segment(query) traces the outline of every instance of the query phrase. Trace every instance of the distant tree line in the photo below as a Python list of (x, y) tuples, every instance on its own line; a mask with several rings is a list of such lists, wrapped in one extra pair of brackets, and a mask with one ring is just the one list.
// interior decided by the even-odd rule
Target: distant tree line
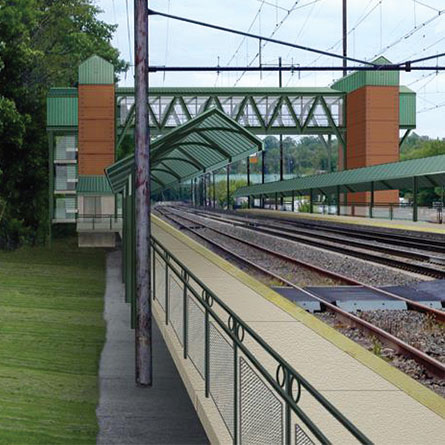
[(51, 86), (75, 86), (77, 81), (78, 65), (94, 53), (113, 63), (117, 74), (127, 70), (127, 63), (119, 57), (119, 53), (110, 43), (116, 27), (98, 19), (99, 10), (92, 0), (0, 0), (0, 207), (4, 208), (0, 224), (0, 247), (13, 247), (24, 242), (34, 244), (44, 242), (47, 232), (48, 202), (48, 146), (46, 132), (46, 94)]

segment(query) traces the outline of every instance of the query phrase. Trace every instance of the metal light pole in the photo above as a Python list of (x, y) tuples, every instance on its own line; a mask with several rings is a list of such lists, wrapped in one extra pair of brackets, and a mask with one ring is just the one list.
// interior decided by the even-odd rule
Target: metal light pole
[[(280, 181), (283, 181), (284, 177), (284, 163), (283, 142), (283, 136), (281, 133), (279, 136), (280, 163), (280, 168), (279, 173), (280, 177)], [(282, 72), (280, 69), (279, 74), (279, 88), (282, 88)], [(279, 57), (279, 66), (281, 69), (282, 65), (282, 59), (283, 58)], [(283, 206), (284, 200), (281, 196), (280, 201), (281, 206)]]
[(136, 383), (140, 386), (152, 386), (152, 330), (150, 264), (150, 222), (150, 140), (148, 116), (148, 9), (147, 0), (134, 0), (135, 33), (135, 182), (135, 199), (136, 213), (135, 217), (136, 243), (136, 316), (135, 336), (136, 350)]

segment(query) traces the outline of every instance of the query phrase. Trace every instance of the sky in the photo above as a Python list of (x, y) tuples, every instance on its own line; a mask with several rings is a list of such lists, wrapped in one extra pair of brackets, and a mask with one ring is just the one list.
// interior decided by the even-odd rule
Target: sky
[[(342, 0), (149, 0), (149, 8), (201, 21), (250, 32), (275, 38), (340, 54), (342, 50)], [(382, 54), (394, 63), (445, 52), (445, 0), (348, 0), (348, 56), (370, 61)], [(244, 65), (258, 65), (258, 41), (160, 17), (151, 17), (149, 27), (150, 63), (154, 65), (183, 66)], [(417, 92), (417, 134), (445, 138), (445, 72), (420, 71), (401, 74), (401, 83)], [(150, 86), (251, 86), (278, 86), (278, 73), (213, 73), (156, 73), (150, 75)], [(94, 0), (102, 10), (101, 20), (119, 25), (112, 44), (119, 49), (123, 58), (132, 64), (134, 59), (133, 20), (133, 0)], [(268, 43), (261, 50), (262, 64), (277, 64), (279, 56), (283, 58), (283, 64), (338, 66), (342, 61), (312, 53)], [(283, 85), (291, 87), (306, 86), (329, 86), (342, 73), (328, 72), (283, 73)], [(121, 86), (133, 85), (133, 68), (119, 80)], [(445, 57), (425, 62), (430, 66), (445, 65)]]

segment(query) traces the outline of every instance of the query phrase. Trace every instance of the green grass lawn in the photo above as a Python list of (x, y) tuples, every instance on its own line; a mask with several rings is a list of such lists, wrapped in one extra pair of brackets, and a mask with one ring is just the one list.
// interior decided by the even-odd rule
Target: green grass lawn
[(23, 248), (13, 252), (0, 252), (0, 444), (79, 444), (94, 443), (98, 429), (95, 413), (98, 397), (98, 371), (100, 355), (105, 336), (105, 324), (103, 320), (103, 296), (105, 284), (105, 252), (100, 249), (78, 249), (74, 239), (66, 241), (56, 241), (52, 248)]

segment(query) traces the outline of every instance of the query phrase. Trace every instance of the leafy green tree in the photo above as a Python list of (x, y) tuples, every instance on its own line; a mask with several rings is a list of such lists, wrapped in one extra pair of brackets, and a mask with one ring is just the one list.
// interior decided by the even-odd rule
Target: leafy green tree
[(3, 219), (0, 223), (0, 247), (12, 247), (24, 241), (35, 243), (45, 240), (47, 225), (48, 181), (48, 147), (45, 127), (46, 123), (46, 95), (50, 86), (74, 86), (77, 80), (77, 69), (79, 64), (95, 53), (114, 64), (117, 74), (127, 69), (127, 64), (119, 58), (119, 52), (111, 46), (112, 35), (116, 28), (98, 19), (99, 10), (92, 0), (0, 0), (0, 169), (2, 173), (0, 180), (0, 199), (6, 203)]

